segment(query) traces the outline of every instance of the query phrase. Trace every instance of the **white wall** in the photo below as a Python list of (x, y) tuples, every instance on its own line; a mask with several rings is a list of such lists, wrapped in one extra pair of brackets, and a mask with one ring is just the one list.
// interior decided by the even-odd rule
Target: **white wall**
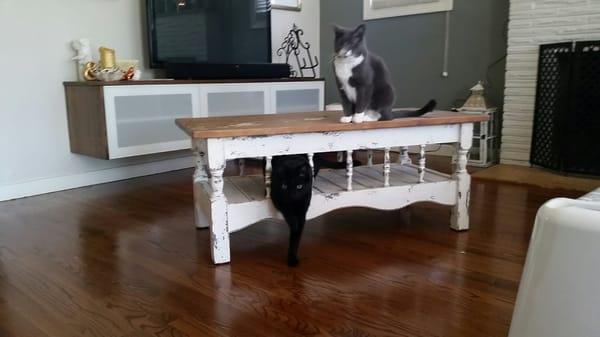
[[(0, 64), (3, 69), (3, 83), (0, 88), (0, 200), (8, 199), (41, 193), (188, 167), (193, 163), (186, 152), (107, 161), (70, 153), (64, 94), (62, 81), (76, 79), (76, 68), (70, 59), (74, 54), (69, 41), (82, 37), (90, 38), (94, 49), (103, 44), (116, 49), (118, 58), (139, 59), (146, 63), (145, 34), (143, 30), (143, 0), (32, 0), (28, 1), (10, 0), (0, 0)], [(299, 13), (276, 10), (273, 14), (273, 37), (284, 36), (289, 29), (287, 20), (296, 20), (300, 26), (306, 26), (308, 35), (318, 38), (318, 0), (305, 0), (304, 11)], [(316, 39), (313, 44), (317, 49), (319, 44)]]
[(508, 48), (505, 97), (502, 138), (501, 163), (528, 165), (532, 132), (537, 73), (538, 50), (540, 44), (578, 40), (595, 40), (600, 39), (600, 0), (541, 0), (537, 1), (511, 0), (508, 39)]
[[(310, 51), (313, 56), (320, 57), (320, 7), (319, 0), (302, 0), (302, 12), (274, 9), (272, 13), (272, 32), (273, 62), (285, 62), (285, 56), (277, 56), (276, 51), (281, 45), (282, 42), (294, 23), (304, 31), (303, 41), (310, 43)], [(317, 78), (320, 74), (320, 67), (317, 67)], [(306, 75), (311, 72), (305, 72)]]

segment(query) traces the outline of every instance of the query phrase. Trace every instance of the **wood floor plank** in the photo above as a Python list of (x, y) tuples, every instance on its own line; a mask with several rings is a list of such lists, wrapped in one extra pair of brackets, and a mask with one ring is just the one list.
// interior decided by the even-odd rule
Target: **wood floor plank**
[[(130, 337), (163, 336), (460, 336), (506, 336), (534, 218), (538, 207), (553, 196), (578, 197), (580, 192), (551, 190), (485, 181), (474, 180), (471, 197), (471, 230), (460, 234), (449, 229), (449, 207), (425, 203), (413, 205), (404, 210), (384, 212), (359, 208), (339, 210), (307, 222), (300, 249), (300, 267), (290, 268), (285, 265), (288, 236), (288, 226), (279, 220), (263, 221), (231, 236), (232, 264), (215, 267), (210, 262), (209, 231), (195, 229), (193, 223), (191, 169), (0, 203), (0, 336), (53, 337), (107, 336)], [(366, 185), (378, 182), (382, 174), (358, 176), (365, 168), (356, 166), (354, 175)], [(315, 185), (324, 190), (340, 187), (319, 178)], [(260, 168), (248, 165), (247, 174), (260, 174)], [(345, 188), (345, 176), (337, 175), (334, 180)], [(437, 160), (428, 158), (428, 166), (435, 167)], [(257, 175), (256, 186), (262, 184)]]

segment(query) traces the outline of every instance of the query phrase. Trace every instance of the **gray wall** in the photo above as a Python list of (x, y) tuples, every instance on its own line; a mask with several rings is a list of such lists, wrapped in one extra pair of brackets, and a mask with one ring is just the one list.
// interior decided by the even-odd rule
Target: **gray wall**
[[(449, 77), (442, 78), (445, 25), (445, 13), (434, 13), (365, 21), (367, 28), (367, 45), (371, 51), (383, 57), (391, 70), (397, 94), (396, 106), (421, 106), (430, 98), (438, 99), (438, 108), (450, 108), (456, 104), (461, 105), (469, 94), (469, 90), (479, 79), (487, 82), (489, 100), (501, 108), (503, 99), (505, 59), (499, 60), (506, 54), (506, 28), (508, 17), (508, 0), (454, 0), (454, 9), (451, 13), (450, 45), (448, 67)], [(339, 102), (339, 98), (330, 61), (333, 53), (333, 36), (332, 23), (344, 26), (355, 26), (362, 22), (362, 0), (322, 0), (321, 5), (321, 54), (322, 66), (321, 75), (326, 78), (326, 103)]]

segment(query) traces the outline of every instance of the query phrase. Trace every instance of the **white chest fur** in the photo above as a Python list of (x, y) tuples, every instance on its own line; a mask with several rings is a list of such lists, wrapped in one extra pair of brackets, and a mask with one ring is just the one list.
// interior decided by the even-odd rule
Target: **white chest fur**
[(350, 85), (349, 80), (352, 75), (352, 70), (357, 66), (361, 64), (364, 60), (364, 56), (361, 55), (357, 57), (353, 56), (342, 58), (336, 58), (334, 61), (334, 65), (336, 76), (340, 83), (341, 87), (340, 89), (344, 91), (349, 100), (354, 103), (356, 102), (356, 88)]

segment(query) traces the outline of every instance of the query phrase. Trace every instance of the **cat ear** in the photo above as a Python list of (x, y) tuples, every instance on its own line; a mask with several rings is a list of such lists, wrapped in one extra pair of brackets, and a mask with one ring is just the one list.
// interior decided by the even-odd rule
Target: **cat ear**
[(344, 29), (341, 26), (337, 25), (334, 24), (333, 27), (334, 31), (336, 36), (338, 36), (344, 33)]
[(356, 36), (363, 37), (365, 33), (366, 29), (366, 26), (364, 24), (360, 24), (354, 31), (354, 35)]

